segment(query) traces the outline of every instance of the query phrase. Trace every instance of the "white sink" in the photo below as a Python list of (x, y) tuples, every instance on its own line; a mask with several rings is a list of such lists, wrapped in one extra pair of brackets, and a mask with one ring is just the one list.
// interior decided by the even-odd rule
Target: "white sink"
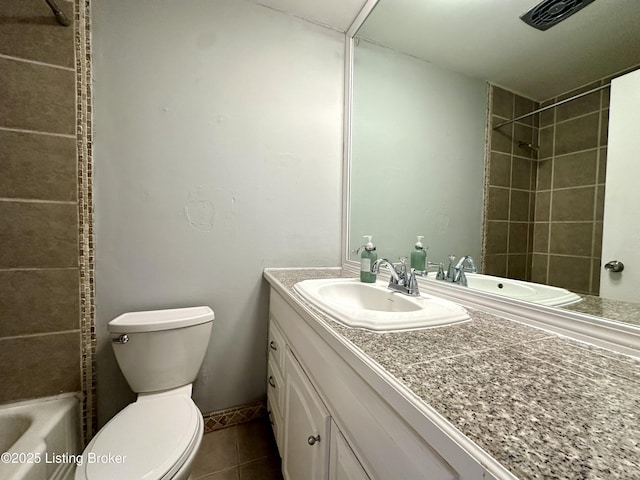
[[(549, 306), (560, 306), (575, 303), (581, 300), (580, 296), (563, 288), (541, 284), (475, 273), (465, 273), (469, 288), (480, 291)], [(429, 278), (435, 278), (436, 273), (429, 273)]]
[(424, 294), (418, 297), (411, 297), (388, 289), (385, 283), (380, 282), (373, 284), (362, 283), (357, 279), (339, 279), (306, 280), (297, 283), (293, 288), (307, 301), (345, 325), (377, 331), (397, 331), (432, 327), (452, 324), (471, 320), (464, 308), (452, 302)]

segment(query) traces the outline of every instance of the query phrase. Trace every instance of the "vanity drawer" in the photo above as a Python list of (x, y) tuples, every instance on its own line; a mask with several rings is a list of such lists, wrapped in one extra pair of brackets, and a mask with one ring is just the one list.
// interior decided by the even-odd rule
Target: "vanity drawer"
[(284, 336), (277, 325), (277, 324), (273, 316), (270, 317), (268, 340), (269, 361), (273, 360), (280, 372), (284, 372), (284, 356), (286, 341), (285, 343)]
[(267, 408), (269, 419), (280, 456), (282, 457), (282, 453), (283, 451), (282, 447), (283, 425), (283, 421), (282, 417), (278, 411), (272, 407), (270, 398), (268, 396), (267, 401)]
[(270, 358), (268, 363), (267, 380), (267, 396), (271, 403), (272, 409), (276, 411), (278, 415), (281, 415), (284, 410), (284, 381), (280, 370)]

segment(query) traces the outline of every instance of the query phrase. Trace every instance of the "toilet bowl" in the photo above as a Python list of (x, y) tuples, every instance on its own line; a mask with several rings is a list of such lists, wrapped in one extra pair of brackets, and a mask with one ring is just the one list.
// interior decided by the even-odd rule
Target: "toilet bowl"
[(203, 416), (191, 398), (192, 386), (207, 349), (214, 313), (208, 306), (177, 309), (127, 313), (111, 321), (108, 327), (117, 361), (130, 386), (138, 395), (137, 400), (126, 407), (108, 422), (94, 437), (84, 451), (75, 473), (75, 480), (184, 480), (188, 478), (204, 432)]

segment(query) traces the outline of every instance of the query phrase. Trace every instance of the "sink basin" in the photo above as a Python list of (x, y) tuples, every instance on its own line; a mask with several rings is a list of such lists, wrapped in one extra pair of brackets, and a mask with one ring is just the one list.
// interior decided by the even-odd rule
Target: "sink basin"
[[(549, 306), (560, 306), (575, 303), (581, 300), (580, 296), (563, 288), (523, 281), (487, 275), (472, 273), (465, 273), (467, 279), (468, 287), (475, 290), (499, 295)], [(436, 273), (429, 273), (429, 278), (435, 278)]]
[(372, 284), (362, 283), (357, 279), (339, 279), (306, 280), (297, 283), (293, 288), (307, 301), (345, 325), (376, 331), (399, 331), (447, 325), (471, 320), (464, 308), (452, 302), (425, 294), (418, 297), (412, 297), (390, 290), (381, 282)]

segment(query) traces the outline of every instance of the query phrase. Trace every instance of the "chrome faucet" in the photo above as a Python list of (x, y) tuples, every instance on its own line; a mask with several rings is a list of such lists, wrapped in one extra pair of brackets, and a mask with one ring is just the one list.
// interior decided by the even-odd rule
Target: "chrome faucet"
[(467, 286), (467, 280), (465, 272), (477, 273), (477, 269), (471, 255), (462, 256), (454, 267), (455, 256), (451, 255), (449, 257), (449, 264), (447, 273), (444, 279), (447, 281), (465, 286)]
[(371, 273), (378, 274), (381, 266), (386, 266), (391, 275), (388, 286), (389, 289), (411, 296), (420, 296), (415, 269), (411, 268), (407, 271), (406, 257), (400, 257), (400, 263), (394, 264), (383, 258), (376, 261), (371, 268)]

